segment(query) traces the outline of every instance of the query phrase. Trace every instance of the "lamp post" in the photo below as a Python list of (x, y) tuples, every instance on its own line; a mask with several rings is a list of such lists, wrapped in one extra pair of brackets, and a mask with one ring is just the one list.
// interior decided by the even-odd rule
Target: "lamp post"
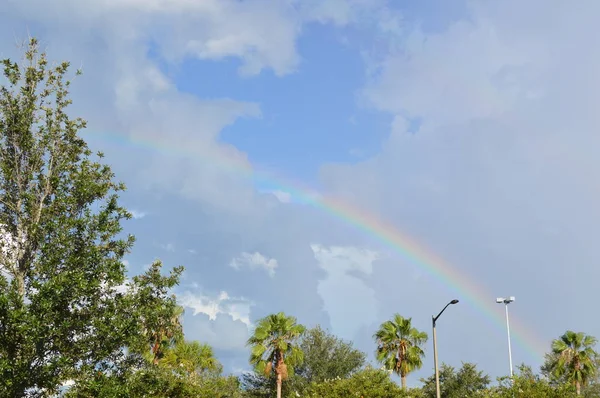
[(512, 356), (511, 349), (510, 328), (509, 323), (508, 304), (509, 304), (515, 301), (515, 296), (511, 296), (507, 298), (503, 298), (501, 297), (496, 299), (496, 303), (501, 303), (505, 304), (506, 321), (507, 327), (508, 345), (509, 359), (510, 373), (511, 381), (513, 376), (513, 371)]
[(433, 340), (434, 358), (435, 377), (436, 385), (436, 397), (439, 398), (441, 397), (439, 379), (438, 359), (437, 354), (437, 350), (436, 327), (436, 321), (442, 314), (449, 305), (457, 304), (460, 300), (454, 299), (447, 304), (440, 312), (437, 316), (433, 317), (432, 315)]

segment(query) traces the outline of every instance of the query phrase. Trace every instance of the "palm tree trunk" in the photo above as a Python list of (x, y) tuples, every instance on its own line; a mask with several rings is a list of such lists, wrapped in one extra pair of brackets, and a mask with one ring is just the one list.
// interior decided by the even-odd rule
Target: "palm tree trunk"
[(579, 381), (576, 381), (576, 394), (579, 395), (580, 395), (581, 391), (581, 386)]
[(277, 384), (276, 382), (277, 388), (277, 398), (281, 398), (282, 394), (282, 377), (281, 373), (278, 373), (277, 376)]
[(406, 375), (401, 375), (401, 381), (402, 389), (405, 390), (406, 390)]
[(159, 358), (158, 357), (158, 352), (160, 347), (160, 343), (157, 339), (154, 344), (152, 348), (153, 359), (153, 363), (154, 365), (158, 365)]

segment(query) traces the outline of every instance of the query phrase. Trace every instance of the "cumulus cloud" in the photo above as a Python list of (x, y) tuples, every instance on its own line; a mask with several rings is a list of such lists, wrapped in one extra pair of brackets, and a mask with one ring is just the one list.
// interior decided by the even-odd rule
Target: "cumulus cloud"
[(235, 321), (239, 321), (250, 327), (250, 310), (252, 303), (248, 300), (244, 298), (240, 298), (230, 297), (228, 293), (224, 291), (220, 292), (218, 296), (214, 297), (203, 295), (199, 295), (186, 291), (178, 296), (178, 300), (182, 306), (192, 309), (194, 315), (200, 314), (204, 314), (208, 316), (210, 320), (216, 320), (219, 314), (230, 316)]
[(251, 269), (264, 269), (269, 275), (271, 277), (275, 276), (275, 271), (278, 266), (277, 259), (269, 258), (258, 252), (250, 253), (244, 251), (241, 255), (233, 259), (232, 260), (229, 265), (234, 269), (238, 270), (244, 267)]
[(249, 331), (245, 323), (230, 316), (225, 314), (218, 314), (212, 320), (206, 313), (184, 318), (184, 326), (186, 330), (186, 336), (189, 338), (199, 340), (207, 343), (213, 347), (218, 351), (235, 352), (239, 353), (243, 360), (241, 363), (247, 362), (245, 353), (246, 347), (246, 342), (249, 336)]
[(241, 351), (245, 349), (245, 345), (249, 335), (251, 307), (254, 303), (244, 298), (231, 297), (225, 290), (214, 296), (196, 294), (186, 290), (183, 294), (178, 294), (178, 301), (184, 307), (192, 310), (192, 314), (186, 314), (184, 318), (184, 326), (187, 338), (200, 340), (213, 346), (217, 351), (236, 352), (241, 355)]
[[(353, 247), (348, 247), (337, 246), (325, 247), (319, 244), (312, 244), (311, 248), (319, 266), (326, 274), (325, 278), (318, 282), (318, 291), (324, 302), (324, 309), (328, 313), (334, 332), (347, 339), (354, 339), (361, 326), (370, 324), (376, 320), (378, 305), (373, 288), (366, 283), (362, 276), (370, 276), (373, 271), (373, 262), (379, 258), (379, 254), (370, 250)], [(352, 317), (348, 317), (347, 308), (352, 308)]]
[[(285, 32), (273, 33), (278, 25), (284, 30), (289, 28), (283, 8), (233, 1), (192, 3), (188, 2), (134, 2), (77, 2), (62, 0), (49, 5), (43, 1), (9, 2), (0, 31), (7, 54), (2, 55), (18, 57), (13, 41), (16, 34), (26, 38), (25, 21), (32, 36), (43, 32), (42, 47), (50, 52), (51, 60), (69, 59), (76, 66), (83, 65), (84, 74), (72, 86), (74, 102), (72, 114), (84, 116), (89, 121), (87, 133), (101, 142), (131, 142), (133, 149), (127, 150), (126, 157), (137, 157), (136, 170), (129, 169), (119, 160), (113, 163), (118, 172), (121, 168), (134, 175), (137, 186), (182, 194), (189, 198), (207, 203), (217, 208), (247, 213), (254, 207), (255, 197), (252, 184), (228, 170), (223, 164), (235, 164), (241, 168), (252, 169), (245, 155), (232, 146), (219, 141), (220, 130), (242, 117), (259, 118), (262, 113), (258, 104), (223, 98), (203, 100), (193, 95), (181, 92), (160, 67), (165, 62), (173, 64), (188, 56), (216, 59), (233, 56), (245, 60), (242, 69), (256, 74), (264, 68), (274, 68), (279, 73), (286, 73), (294, 68), (296, 54), (294, 45), (295, 33), (287, 41)], [(263, 34), (267, 25), (270, 29), (268, 35)]]
[[(10, 3), (0, 22), (2, 48), (11, 54), (14, 35), (23, 32), (25, 20), (33, 33), (44, 32), (43, 43), (53, 57), (83, 63), (85, 75), (74, 83), (74, 113), (90, 119), (91, 136), (119, 143), (130, 139), (145, 150), (128, 150), (115, 161), (136, 185), (164, 194), (171, 216), (180, 214), (172, 229), (191, 224), (189, 242), (177, 246), (198, 248), (192, 270), (231, 295), (259, 298), (260, 315), (283, 309), (310, 321), (321, 320), (323, 306), (335, 331), (346, 337), (365, 336), (364, 350), (372, 349), (369, 326), (392, 313), (415, 314), (414, 322), (428, 327), (429, 316), (449, 297), (448, 282), (434, 283), (429, 267), (400, 255), (387, 260), (384, 272), (374, 251), (351, 246), (360, 238), (310, 212), (307, 206), (262, 206), (261, 198), (274, 195), (282, 203), (302, 201), (281, 191), (257, 197), (253, 184), (228, 171), (225, 163), (250, 172), (253, 166), (244, 153), (220, 140), (221, 131), (244, 117), (257, 122), (265, 112), (256, 99), (202, 98), (181, 92), (168, 70), (185, 59), (221, 60), (233, 57), (240, 61), (239, 73), (247, 77), (268, 71), (280, 76), (297, 71), (301, 57), (295, 45), (306, 21), (343, 25), (368, 20), (379, 30), (372, 42), (378, 54), (367, 56), (367, 82), (361, 93), (361, 102), (391, 117), (390, 133), (379, 154), (356, 163), (324, 165), (319, 175), (323, 191), (381, 217), (454, 265), (456, 275), (468, 274), (490, 294), (490, 314), (496, 295), (513, 294), (520, 299), (510, 316), (527, 319), (543, 342), (557, 336), (568, 327), (600, 335), (599, 326), (571, 305), (585, 301), (599, 275), (596, 225), (600, 225), (598, 147), (598, 104), (600, 52), (594, 42), (599, 3), (586, 0), (574, 7), (558, 2), (483, 1), (471, 4), (467, 15), (432, 33), (417, 28), (399, 37), (408, 24), (379, 1), (344, 0), (275, 2), (271, 1), (91, 1), (58, 0), (52, 3), (32, 0)], [(181, 301), (197, 315), (186, 317), (186, 333), (230, 349), (241, 349), (251, 321), (249, 300), (186, 293)], [(504, 338), (504, 329), (486, 330), (480, 323), (481, 313), (468, 313), (468, 301), (461, 300), (440, 337), (441, 355), (479, 362), (493, 375), (504, 374), (498, 359), (505, 349), (489, 348), (490, 337)], [(254, 262), (253, 247), (260, 247), (287, 266), (277, 270), (277, 280), (255, 273), (257, 284), (233, 282), (230, 267), (211, 268), (211, 264), (225, 264), (240, 252), (248, 254), (238, 266), (263, 269), (272, 259)], [(190, 209), (172, 205), (175, 196), (199, 202), (205, 218), (190, 216)], [(514, 360), (531, 362), (515, 345)], [(198, 235), (209, 244), (210, 256), (197, 243)], [(467, 335), (470, 347), (451, 348)], [(555, 291), (568, 292), (569, 300), (555, 300)], [(300, 303), (290, 286), (302, 284)], [(135, 156), (136, 171), (129, 168)]]
[(294, 71), (299, 59), (295, 47), (295, 40), (299, 32), (298, 19), (293, 16), (292, 11), (285, 2), (270, 0), (243, 2), (232, 0), (208, 0), (200, 2), (155, 0), (150, 2), (134, 0), (120, 1), (89, 1), (84, 3), (71, 0), (58, 0), (51, 5), (43, 1), (30, 0), (10, 3), (11, 12), (25, 18), (32, 18), (50, 25), (60, 24), (76, 28), (82, 25), (98, 29), (117, 27), (123, 41), (144, 38), (153, 39), (157, 44), (163, 57), (174, 63), (189, 56), (205, 59), (222, 59), (226, 57), (238, 57), (244, 61), (239, 71), (246, 75), (256, 74), (265, 68), (272, 68), (278, 75)]
[[(586, 317), (572, 310), (572, 303), (584, 300), (599, 274), (588, 267), (600, 260), (593, 237), (600, 219), (598, 186), (588, 182), (600, 180), (600, 163), (594, 148), (600, 147), (600, 117), (592, 104), (598, 104), (600, 53), (589, 32), (596, 30), (592, 16), (600, 12), (598, 2), (584, 1), (576, 8), (557, 2), (548, 2), (486, 1), (471, 4), (468, 15), (439, 32), (428, 33), (416, 28), (401, 48), (391, 50), (371, 73), (363, 94), (371, 106), (392, 116), (393, 123), (381, 154), (355, 164), (330, 164), (321, 170), (322, 181), (330, 191), (372, 212), (380, 214), (453, 265), (453, 274), (468, 274), (490, 297), (489, 303), (482, 303), (487, 313), (502, 315), (492, 302), (497, 292), (525, 297), (511, 315), (525, 328), (532, 329), (537, 341), (548, 342), (569, 327), (599, 335), (600, 329)], [(524, 353), (534, 344), (530, 341), (515, 350), (522, 359), (536, 366), (539, 359)], [(554, 302), (554, 292), (568, 290), (570, 299), (549, 307), (543, 303)], [(472, 308), (470, 327), (485, 327), (482, 316)], [(405, 270), (399, 266), (386, 277), (404, 281)], [(471, 345), (483, 347), (486, 343), (475, 337)], [(455, 326), (455, 338), (468, 327)], [(503, 373), (489, 361), (490, 373)], [(553, 314), (566, 314), (559, 321)], [(482, 354), (464, 352), (475, 358)], [(534, 288), (544, 283), (543, 291)], [(468, 292), (469, 285), (458, 288)], [(425, 289), (419, 297), (429, 296)]]

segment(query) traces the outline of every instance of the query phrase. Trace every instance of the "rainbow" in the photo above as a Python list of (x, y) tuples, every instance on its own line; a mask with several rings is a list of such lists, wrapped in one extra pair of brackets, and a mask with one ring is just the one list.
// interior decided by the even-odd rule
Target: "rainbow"
[[(482, 288), (480, 284), (475, 282), (457, 268), (453, 267), (407, 235), (401, 232), (392, 225), (373, 216), (336, 198), (321, 195), (316, 191), (271, 172), (257, 170), (247, 159), (213, 148), (209, 150), (198, 150), (190, 140), (175, 143), (163, 137), (141, 137), (101, 132), (88, 132), (83, 135), (99, 142), (112, 143), (121, 147), (143, 149), (152, 152), (180, 157), (185, 156), (194, 159), (200, 159), (226, 172), (252, 181), (256, 184), (261, 183), (291, 195), (294, 200), (313, 207), (352, 226), (385, 245), (408, 261), (431, 275), (448, 288), (456, 293), (461, 302), (467, 302), (496, 327), (502, 330), (506, 328), (504, 312), (495, 302), (495, 296)], [(515, 317), (511, 316), (511, 336), (522, 349), (537, 363), (541, 363), (545, 351), (544, 340), (538, 337)]]

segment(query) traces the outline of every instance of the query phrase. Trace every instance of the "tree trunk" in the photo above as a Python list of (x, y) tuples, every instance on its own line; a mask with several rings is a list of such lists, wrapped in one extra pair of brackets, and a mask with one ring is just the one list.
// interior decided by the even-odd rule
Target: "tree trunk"
[(15, 279), (17, 282), (17, 288), (19, 296), (23, 302), (25, 296), (25, 280), (24, 275), (19, 272), (15, 275)]
[(581, 386), (579, 381), (576, 381), (575, 386), (576, 384), (576, 394), (579, 395), (580, 395), (581, 391)]
[(401, 375), (401, 381), (402, 389), (405, 390), (406, 390), (406, 375)]
[(282, 394), (282, 377), (281, 373), (278, 373), (277, 376), (277, 398), (281, 398)]

